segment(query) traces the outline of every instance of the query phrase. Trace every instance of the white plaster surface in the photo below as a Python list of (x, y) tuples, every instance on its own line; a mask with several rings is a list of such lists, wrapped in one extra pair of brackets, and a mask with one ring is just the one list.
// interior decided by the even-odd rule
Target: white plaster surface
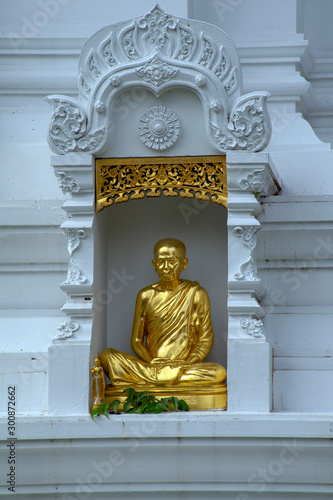
[[(58, 285), (66, 279), (68, 258), (67, 239), (58, 227), (67, 219), (60, 207), (70, 195), (62, 193), (50, 165), (50, 151), (45, 141), (50, 109), (43, 99), (48, 94), (64, 94), (77, 98), (77, 69), (79, 53), (86, 39), (102, 26), (143, 14), (155, 5), (153, 1), (36, 1), (17, 1), (3, 8), (0, 48), (2, 60), (1, 107), (1, 203), (0, 252), (1, 303), (0, 320), (1, 358), (1, 475), (7, 471), (6, 393), (9, 384), (17, 385), (18, 488), (16, 496), (26, 499), (47, 498), (96, 498), (169, 499), (225, 498), (235, 500), (293, 500), (299, 497), (323, 500), (332, 496), (332, 378), (332, 167), (332, 109), (330, 28), (332, 2), (241, 0), (224, 0), (216, 2), (160, 0), (160, 6), (175, 15), (211, 22), (225, 30), (237, 44), (243, 68), (244, 92), (270, 91), (269, 110), (272, 117), (273, 135), (269, 150), (282, 189), (279, 196), (263, 199), (263, 211), (258, 216), (262, 228), (256, 250), (257, 273), (267, 291), (259, 307), (265, 311), (264, 325), (267, 343), (255, 344), (255, 351), (272, 347), (273, 413), (269, 413), (270, 386), (260, 357), (261, 394), (252, 393), (251, 379), (247, 381), (246, 356), (239, 357), (244, 381), (242, 398), (249, 406), (240, 408), (236, 393), (230, 396), (236, 410), (157, 416), (116, 416), (110, 421), (91, 421), (88, 416), (87, 392), (89, 387), (88, 356), (105, 347), (106, 318), (96, 313), (94, 323), (97, 333), (89, 347), (92, 321), (89, 301), (93, 285), (88, 283), (82, 296), (73, 295), (64, 309), (80, 317), (80, 327), (70, 339), (51, 343), (65, 317), (60, 311), (66, 297)], [(88, 193), (80, 195), (78, 214), (73, 216), (71, 202), (66, 204), (74, 228), (87, 223), (87, 213), (92, 211), (93, 199)], [(99, 256), (106, 261), (105, 249), (95, 247), (95, 285), (106, 286), (106, 277), (98, 266)], [(111, 449), (117, 450), (111, 475), (103, 476), (101, 463), (108, 462)], [(74, 256), (79, 260), (84, 243), (91, 251), (92, 233), (104, 232), (97, 223)], [(196, 122), (198, 140), (187, 154), (207, 154)], [(178, 111), (192, 119), (197, 106), (193, 98)], [(213, 236), (219, 225), (212, 214), (206, 228)], [(190, 227), (199, 227), (195, 221), (206, 217), (204, 209), (192, 217)], [(238, 205), (239, 216), (250, 199), (244, 194)], [(72, 355), (79, 343), (85, 361)], [(129, 234), (116, 227), (124, 241), (131, 245)], [(120, 254), (118, 249), (109, 260), (110, 270)], [(6, 486), (1, 487), (0, 496), (8, 498)], [(59, 377), (48, 377), (50, 365)], [(212, 249), (223, 243), (213, 237)], [(89, 173), (80, 173), (84, 186)], [(139, 152), (131, 142), (131, 155)], [(132, 318), (126, 318), (126, 335)], [(49, 14), (41, 4), (52, 6)], [(122, 154), (120, 138), (117, 151)], [(204, 285), (212, 296), (209, 283)], [(41, 416), (49, 412), (55, 417)]]

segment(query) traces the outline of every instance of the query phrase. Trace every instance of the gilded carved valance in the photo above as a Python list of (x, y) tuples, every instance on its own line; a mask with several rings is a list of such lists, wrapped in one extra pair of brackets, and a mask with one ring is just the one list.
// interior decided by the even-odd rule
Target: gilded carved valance
[(146, 197), (159, 197), (162, 193), (166, 196), (178, 196), (203, 200), (210, 200), (227, 208), (227, 185), (225, 156), (190, 157), (138, 158), (96, 159), (96, 209), (99, 213), (104, 207), (133, 199), (140, 199)]

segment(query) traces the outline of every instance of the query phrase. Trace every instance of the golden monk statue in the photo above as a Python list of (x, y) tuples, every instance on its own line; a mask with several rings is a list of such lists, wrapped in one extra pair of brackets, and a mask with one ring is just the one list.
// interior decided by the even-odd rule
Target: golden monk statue
[(104, 350), (100, 356), (101, 364), (112, 385), (107, 388), (106, 396), (110, 401), (112, 395), (119, 395), (119, 390), (130, 387), (151, 391), (159, 395), (176, 395), (188, 401), (192, 410), (191, 399), (195, 409), (226, 408), (226, 371), (219, 363), (203, 362), (213, 346), (213, 332), (210, 315), (210, 305), (207, 293), (197, 282), (180, 279), (181, 272), (187, 267), (186, 248), (182, 242), (176, 239), (168, 238), (157, 242), (154, 248), (153, 266), (159, 277), (160, 281), (141, 290), (137, 296), (131, 344), (136, 357), (111, 348)]

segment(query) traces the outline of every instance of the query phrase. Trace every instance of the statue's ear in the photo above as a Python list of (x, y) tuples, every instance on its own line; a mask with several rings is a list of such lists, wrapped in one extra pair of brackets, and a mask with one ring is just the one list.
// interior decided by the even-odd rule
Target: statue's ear
[(184, 258), (182, 264), (182, 270), (183, 272), (186, 268), (188, 264), (188, 259), (186, 258)]
[(154, 259), (153, 258), (152, 263), (153, 267), (155, 271), (157, 271), (156, 266), (156, 260)]

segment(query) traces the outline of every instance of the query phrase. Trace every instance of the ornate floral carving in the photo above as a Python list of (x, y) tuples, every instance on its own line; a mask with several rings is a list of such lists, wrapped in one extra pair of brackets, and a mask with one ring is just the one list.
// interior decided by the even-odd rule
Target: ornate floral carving
[(101, 101), (97, 101), (94, 105), (94, 109), (95, 109), (97, 113), (102, 114), (105, 110), (105, 106), (103, 102)]
[(246, 319), (244, 318), (240, 320), (240, 324), (247, 334), (255, 338), (265, 338), (263, 322), (261, 320), (251, 319)]
[(268, 93), (254, 93), (244, 96), (236, 101), (231, 113), (227, 130), (222, 131), (211, 122), (211, 132), (215, 143), (221, 151), (232, 150), (241, 150), (256, 151), (261, 149), (267, 145), (270, 139), (271, 130), (270, 125), (270, 121), (265, 103)]
[(121, 81), (119, 76), (118, 75), (114, 75), (112, 76), (111, 76), (109, 80), (112, 86), (117, 87), (120, 85)]
[(57, 329), (59, 330), (59, 334), (53, 339), (56, 340), (63, 340), (69, 338), (73, 336), (74, 332), (78, 330), (80, 326), (79, 326), (78, 322), (74, 321), (68, 321), (66, 322), (62, 322), (58, 328)]
[(180, 123), (175, 113), (169, 108), (162, 106), (154, 106), (145, 111), (145, 112), (141, 117), (139, 122), (138, 129), (139, 135), (143, 143), (148, 147), (155, 150), (164, 150), (169, 148), (177, 141), (180, 130)]
[(74, 151), (93, 151), (103, 140), (105, 131), (104, 127), (89, 134), (87, 127), (87, 119), (86, 114), (82, 106), (73, 99), (69, 98), (60, 99), (58, 96), (45, 98), (47, 101), (53, 105), (53, 110), (49, 132), (49, 144), (55, 152), (62, 154), (68, 153)]
[(264, 179), (264, 169), (257, 169), (250, 173), (244, 178), (239, 181), (239, 187), (244, 190), (250, 190), (254, 193), (260, 193), (263, 191)]
[(87, 135), (78, 140), (77, 143), (79, 150), (86, 151), (94, 151), (100, 144), (104, 138), (105, 133), (105, 129), (104, 127), (98, 130), (97, 130), (93, 133)]
[(68, 251), (70, 255), (71, 256), (74, 251), (79, 247), (80, 243), (80, 239), (84, 239), (86, 236), (86, 232), (84, 229), (80, 229), (64, 228), (63, 230), (66, 234), (68, 237)]
[[(227, 35), (216, 27), (210, 26), (210, 39), (205, 33), (203, 24), (199, 21), (178, 18), (166, 13), (157, 5), (150, 12), (139, 18), (123, 22), (104, 28), (91, 37), (81, 52), (79, 84), (80, 102), (64, 96), (52, 96), (46, 99), (53, 107), (49, 135), (49, 143), (52, 150), (58, 154), (65, 154), (71, 152), (99, 152), (106, 141), (105, 135), (113, 132), (109, 126), (112, 103), (117, 94), (114, 90), (121, 82), (126, 84), (128, 88), (138, 86), (144, 81), (152, 85), (157, 96), (163, 86), (175, 84), (184, 87), (192, 87), (193, 78), (203, 102), (219, 103), (221, 108), (214, 104), (206, 115), (208, 127), (202, 130), (208, 130), (210, 140), (219, 151), (238, 150), (257, 151), (264, 148), (270, 140), (271, 126), (265, 102), (268, 93), (256, 92), (240, 97), (240, 86), (241, 72), (235, 47)], [(229, 98), (230, 94), (234, 94), (232, 112), (227, 116), (231, 104)], [(98, 99), (111, 103), (104, 110)], [(91, 98), (93, 94), (97, 102), (95, 107)], [(104, 87), (108, 78), (110, 82), (109, 88)], [(221, 85), (216, 85), (216, 79), (220, 79)]]
[(204, 163), (197, 162), (192, 157), (191, 161), (186, 157), (178, 159), (176, 165), (173, 158), (150, 158), (142, 159), (139, 163), (135, 163), (131, 160), (96, 160), (96, 186), (97, 208), (98, 212), (107, 206), (129, 200), (143, 198), (145, 194), (149, 197), (157, 197), (162, 193), (166, 196), (178, 196), (190, 198), (195, 197), (202, 200), (209, 200), (226, 207), (227, 198), (225, 158), (217, 157), (210, 157), (210, 162)]
[(51, 118), (50, 132), (50, 136), (55, 146), (65, 153), (75, 148), (75, 140), (83, 136), (86, 131), (86, 125), (87, 121), (85, 112), (83, 108), (73, 102), (67, 102), (64, 100), (58, 100), (57, 102)]
[(215, 100), (213, 101), (212, 101), (210, 105), (210, 109), (217, 113), (218, 112), (222, 109), (222, 107), (221, 103)]
[(72, 259), (70, 259), (68, 270), (67, 277), (63, 284), (66, 285), (77, 285), (85, 283), (87, 280), (86, 276), (84, 275), (78, 267), (74, 265)]
[(91, 88), (86, 82), (84, 78), (80, 78), (79, 82), (81, 83), (81, 86), (84, 92), (88, 97), (91, 91)]
[(101, 75), (101, 71), (99, 69), (99, 65), (95, 63), (95, 58), (94, 54), (91, 54), (88, 61), (88, 65), (90, 72), (93, 76), (97, 78)]
[(113, 56), (112, 47), (111, 49), (112, 41), (111, 37), (109, 37), (106, 42), (103, 43), (101, 52), (103, 58), (107, 63), (109, 67), (113, 67), (113, 66), (117, 65), (117, 62)]
[(261, 229), (260, 226), (250, 226), (244, 227), (238, 226), (233, 229), (233, 234), (236, 236), (241, 238), (242, 242), (246, 247), (251, 249), (251, 250), (256, 246), (256, 242), (257, 234)]
[(184, 28), (180, 28), (181, 42), (179, 51), (176, 56), (175, 58), (181, 60), (189, 59), (193, 51), (193, 49), (195, 45), (195, 40), (189, 30)]
[(236, 68), (233, 68), (233, 69), (227, 79), (225, 80), (224, 85), (225, 90), (228, 95), (230, 95), (235, 91), (238, 86), (238, 81)]
[(251, 258), (241, 266), (240, 271), (241, 272), (234, 274), (234, 279), (238, 281), (260, 281), (257, 275), (257, 271), (256, 266), (252, 258)]
[(219, 62), (217, 64), (214, 70), (214, 73), (222, 82), (228, 73), (231, 67), (231, 63), (229, 57), (227, 56), (223, 47), (221, 47), (220, 54)]
[(178, 70), (170, 67), (166, 63), (155, 57), (153, 60), (147, 63), (143, 67), (136, 69), (136, 73), (140, 76), (146, 81), (158, 87), (164, 83), (167, 82), (178, 73)]
[(64, 172), (55, 172), (56, 177), (58, 178), (58, 182), (60, 187), (64, 193), (71, 193), (71, 194), (79, 192), (80, 188), (80, 186), (73, 177), (69, 176)]
[(269, 141), (271, 132), (270, 125), (270, 121), (265, 103), (268, 93), (253, 93), (249, 96), (243, 96), (237, 101), (231, 113), (228, 127), (235, 138), (239, 149), (244, 149), (254, 151), (261, 149), (267, 145)]
[(207, 83), (207, 78), (202, 75), (198, 75), (197, 77), (196, 75), (195, 81), (196, 85), (200, 88), (204, 87)]
[(202, 48), (202, 53), (201, 57), (199, 61), (199, 64), (203, 66), (209, 66), (209, 65), (214, 54), (213, 47), (211, 43), (205, 38), (203, 39)]
[(216, 126), (211, 123), (211, 133), (214, 141), (219, 150), (223, 152), (229, 150), (231, 150), (236, 149), (237, 143), (236, 139), (227, 131), (224, 132)]

